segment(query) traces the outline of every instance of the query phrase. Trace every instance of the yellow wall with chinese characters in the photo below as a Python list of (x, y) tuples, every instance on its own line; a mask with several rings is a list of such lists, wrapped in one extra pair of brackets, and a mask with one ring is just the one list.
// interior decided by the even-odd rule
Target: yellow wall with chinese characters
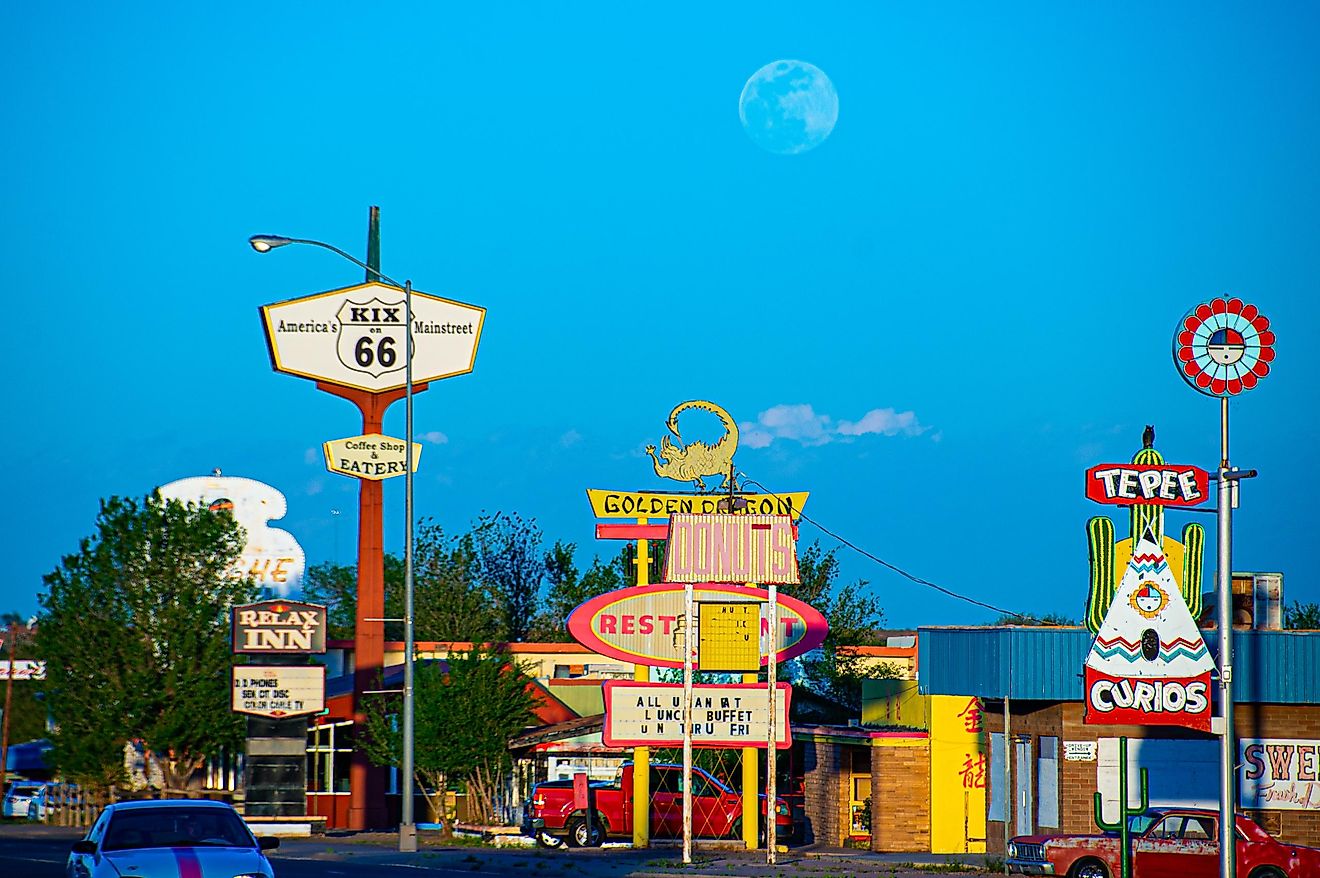
[(965, 696), (929, 696), (928, 711), (931, 760), (931, 853), (984, 853), (986, 833), (986, 779), (989, 758), (978, 699)]
[(930, 745), (931, 853), (985, 853), (986, 821), (986, 778), (989, 757), (978, 699), (965, 696), (920, 696), (916, 681), (894, 680), (864, 681), (862, 718), (865, 725), (901, 726), (928, 730)]

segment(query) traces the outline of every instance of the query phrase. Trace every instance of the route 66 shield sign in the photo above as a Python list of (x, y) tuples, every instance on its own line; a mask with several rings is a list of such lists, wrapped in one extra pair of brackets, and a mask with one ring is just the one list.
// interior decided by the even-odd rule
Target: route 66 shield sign
[(411, 333), (405, 329), (404, 290), (381, 283), (368, 283), (260, 307), (274, 370), (334, 385), (378, 393), (404, 387), (408, 339), (411, 335), (414, 384), (422, 384), (472, 371), (486, 309), (413, 290)]
[(407, 334), (404, 322), (404, 301), (386, 302), (376, 296), (364, 302), (346, 300), (338, 311), (339, 335), (336, 349), (340, 362), (349, 369), (362, 372), (377, 378), (387, 373), (405, 368), (404, 345)]

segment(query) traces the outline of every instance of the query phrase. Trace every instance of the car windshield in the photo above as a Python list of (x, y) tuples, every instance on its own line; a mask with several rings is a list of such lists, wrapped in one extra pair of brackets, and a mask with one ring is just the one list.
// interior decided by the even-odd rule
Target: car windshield
[(1143, 814), (1131, 815), (1128, 819), (1128, 827), (1129, 833), (1133, 836), (1143, 835), (1158, 819), (1160, 815), (1156, 814)]
[(44, 785), (38, 784), (22, 784), (16, 783), (10, 787), (10, 796), (31, 796), (40, 790), (44, 788)]
[(227, 808), (201, 807), (159, 807), (124, 810), (114, 814), (107, 830), (103, 850), (110, 851), (162, 847), (209, 846), (254, 847), (253, 838), (237, 815)]

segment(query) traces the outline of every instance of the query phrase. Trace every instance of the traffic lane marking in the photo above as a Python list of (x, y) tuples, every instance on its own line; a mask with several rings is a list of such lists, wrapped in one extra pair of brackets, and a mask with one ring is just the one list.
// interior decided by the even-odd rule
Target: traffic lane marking
[[(464, 875), (508, 876), (508, 871), (489, 871), (464, 868), (455, 868), (453, 864), (440, 864), (377, 863), (361, 862), (352, 864), (362, 869), (382, 870), (387, 869), (410, 869), (430, 872), (451, 873), (460, 873)], [(296, 857), (283, 856), (276, 858), (271, 858), (273, 862), (289, 861), (324, 864), (327, 860), (317, 857)], [(362, 873), (327, 870), (324, 874), (350, 876)], [(374, 870), (372, 874), (378, 874)]]

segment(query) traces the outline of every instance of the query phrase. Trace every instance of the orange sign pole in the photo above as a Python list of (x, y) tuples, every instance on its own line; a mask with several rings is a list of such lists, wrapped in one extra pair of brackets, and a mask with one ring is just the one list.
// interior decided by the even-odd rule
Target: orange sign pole
[[(383, 482), (359, 479), (358, 583), (355, 621), (354, 650), (355, 665), (352, 715), (359, 732), (365, 727), (366, 718), (363, 692), (380, 688), (377, 677), (383, 672), (384, 651), (383, 504)], [(349, 828), (353, 830), (388, 828), (385, 800), (385, 769), (372, 764), (361, 749), (354, 749), (350, 771)], [(361, 413), (364, 433), (382, 433), (385, 412), (391, 403), (405, 396), (404, 389), (375, 393), (318, 382), (317, 388), (355, 403)], [(428, 388), (425, 383), (413, 387), (414, 394)]]

